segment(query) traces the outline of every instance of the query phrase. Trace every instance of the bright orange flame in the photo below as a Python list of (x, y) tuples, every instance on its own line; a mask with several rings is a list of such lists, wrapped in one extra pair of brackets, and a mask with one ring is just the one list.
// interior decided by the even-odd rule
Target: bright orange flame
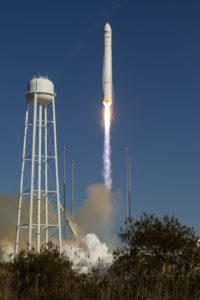
[(110, 136), (111, 117), (112, 112), (111, 107), (111, 103), (105, 103), (104, 101), (104, 145), (103, 164), (103, 173), (105, 185), (110, 191), (111, 189), (112, 184), (111, 171), (111, 155)]

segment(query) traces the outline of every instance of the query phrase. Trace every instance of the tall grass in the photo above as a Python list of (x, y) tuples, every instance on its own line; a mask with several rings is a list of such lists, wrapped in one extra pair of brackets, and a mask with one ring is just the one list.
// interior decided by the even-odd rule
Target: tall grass
[(115, 274), (115, 271), (111, 269), (105, 274), (100, 273), (98, 269), (94, 270), (91, 274), (79, 274), (72, 269), (72, 264), (58, 253), (57, 250), (49, 251), (45, 250), (41, 254), (29, 253), (28, 255), (22, 254), (13, 262), (9, 263), (2, 263), (0, 266), (0, 299), (7, 300), (29, 300), (42, 299), (46, 300), (61, 299), (67, 299), (108, 300), (108, 299), (119, 300), (131, 299), (140, 300), (200, 300), (200, 273), (197, 269), (189, 273), (184, 272), (175, 278), (169, 274), (159, 274), (152, 276), (144, 273), (139, 274), (122, 272), (119, 274)]

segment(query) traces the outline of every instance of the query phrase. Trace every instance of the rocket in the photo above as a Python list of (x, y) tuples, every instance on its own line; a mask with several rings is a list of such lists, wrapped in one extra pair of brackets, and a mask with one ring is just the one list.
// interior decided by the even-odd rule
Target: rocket
[(103, 101), (104, 105), (107, 104), (112, 104), (112, 93), (113, 89), (112, 82), (112, 31), (110, 25), (107, 23), (104, 28), (104, 50), (103, 69), (103, 88), (104, 96)]

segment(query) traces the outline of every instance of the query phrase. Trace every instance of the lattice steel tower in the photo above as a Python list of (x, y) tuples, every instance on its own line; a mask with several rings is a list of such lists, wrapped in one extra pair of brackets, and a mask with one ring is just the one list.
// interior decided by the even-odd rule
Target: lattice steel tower
[(15, 256), (22, 249), (31, 250), (33, 246), (39, 254), (42, 245), (47, 247), (50, 241), (58, 245), (61, 250), (61, 232), (60, 209), (59, 181), (58, 174), (57, 148), (56, 131), (55, 102), (54, 84), (48, 78), (40, 76), (34, 78), (29, 82), (26, 95), (26, 104), (25, 123), (23, 149), (19, 199), (18, 204), (18, 212), (16, 232), (15, 251)]

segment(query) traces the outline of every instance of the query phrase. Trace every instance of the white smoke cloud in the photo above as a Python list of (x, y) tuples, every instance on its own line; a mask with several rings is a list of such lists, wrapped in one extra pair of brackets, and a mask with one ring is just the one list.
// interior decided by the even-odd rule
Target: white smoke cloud
[(66, 246), (62, 248), (62, 252), (73, 262), (73, 268), (80, 273), (90, 273), (94, 267), (99, 267), (104, 271), (111, 265), (113, 261), (113, 257), (112, 253), (110, 253), (106, 244), (101, 242), (95, 234), (91, 233), (85, 236), (81, 241), (79, 247), (67, 246)]
[[(76, 240), (67, 240), (68, 246), (63, 248), (66, 253), (74, 262), (74, 266), (78, 266), (78, 264), (82, 264), (81, 271), (82, 273), (90, 271), (92, 267), (98, 266), (100, 259), (104, 268), (108, 262), (108, 266), (112, 261), (112, 255), (108, 249), (112, 249), (117, 244), (113, 233), (113, 229), (117, 216), (119, 201), (119, 192), (113, 193), (106, 188), (103, 184), (95, 184), (88, 187), (87, 191), (88, 195), (83, 204), (83, 206), (78, 209), (75, 215), (75, 219), (79, 227), (79, 238)], [(0, 261), (4, 260), (8, 261), (10, 259), (9, 255), (14, 253), (14, 245), (16, 229), (17, 209), (17, 196), (8, 196), (0, 194)], [(52, 207), (52, 215), (55, 214)], [(23, 245), (27, 245), (25, 242)], [(74, 254), (75, 251), (77, 255)]]

